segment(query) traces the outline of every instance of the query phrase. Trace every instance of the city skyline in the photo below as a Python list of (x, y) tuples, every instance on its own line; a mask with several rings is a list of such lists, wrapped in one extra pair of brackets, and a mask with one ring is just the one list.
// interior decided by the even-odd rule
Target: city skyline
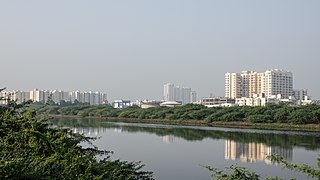
[[(15, 101), (19, 104), (20, 103), (30, 100), (34, 102), (46, 103), (50, 100), (57, 104), (66, 103), (77, 103), (75, 102), (82, 103), (87, 103), (91, 105), (95, 105), (108, 104), (107, 95), (108, 94), (97, 91), (87, 91), (81, 92), (77, 90), (78, 91), (74, 91), (52, 90), (46, 90), (34, 89), (29, 91), (13, 90), (5, 90), (0, 92), (0, 97), (5, 97)], [(7, 100), (5, 99), (0, 101), (0, 104), (6, 104)]]
[[(251, 98), (262, 93), (269, 97), (274, 97), (277, 95), (282, 95), (282, 98), (294, 97), (298, 97), (297, 100), (302, 100), (306, 96), (310, 97), (314, 100), (319, 100), (310, 96), (309, 91), (311, 90), (304, 88), (294, 88), (293, 85), (294, 77), (292, 72), (282, 69), (270, 69), (263, 72), (258, 72), (251, 70), (242, 70), (241, 73), (229, 72), (225, 73), (224, 96), (214, 96), (217, 97), (223, 97), (235, 99), (244, 97)], [(176, 86), (172, 83), (165, 83), (163, 86), (163, 90), (162, 92), (163, 96), (159, 99), (151, 99), (154, 100), (175, 101), (179, 101), (183, 104), (197, 102), (199, 98), (214, 97), (212, 93), (209, 95), (198, 97), (197, 92), (188, 87), (181, 86)], [(124, 95), (116, 99), (107, 99), (107, 100), (111, 102), (115, 100), (123, 99), (136, 100), (151, 100), (146, 98), (137, 99), (127, 98), (122, 98), (128, 95)], [(5, 92), (17, 92), (21, 91), (26, 92), (32, 92), (19, 89), (5, 89)], [(65, 91), (56, 89), (52, 90), (46, 90), (40, 89), (40, 90), (49, 92), (56, 91)], [(99, 91), (84, 91), (84, 93), (89, 92), (101, 92)], [(72, 92), (80, 92), (79, 90), (71, 91)], [(289, 78), (289, 80), (283, 80), (283, 78)], [(271, 86), (272, 82), (277, 84)], [(38, 90), (38, 88), (33, 88), (33, 90)], [(271, 80), (272, 78), (278, 78), (273, 80)], [(185, 94), (189, 94), (188, 98)], [(284, 88), (282, 86), (285, 84)]]
[(294, 87), (308, 89), (308, 94), (314, 99), (320, 99), (320, 86), (316, 83), (320, 73), (320, 52), (318, 48), (320, 44), (320, 1), (314, 0), (307, 1), (290, 0), (278, 1), (274, 0), (257, 2), (253, 0), (241, 2), (235, 0), (225, 1), (214, 1), (206, 0), (199, 2), (188, 0), (167, 1), (169, 0), (153, 2), (145, 0), (137, 1), (101, 1), (89, 2), (82, 0), (58, 1), (47, 2), (38, 0), (28, 1), (12, 1), (0, 1), (0, 61), (2, 69), (0, 73), (1, 78), (0, 85), (11, 90), (17, 89), (28, 90), (35, 88), (44, 89), (62, 89), (69, 91), (76, 89), (83, 91), (90, 89), (107, 92), (111, 101), (117, 99), (162, 99), (162, 85), (168, 82), (186, 85), (193, 87), (199, 97), (216, 96), (224, 96), (224, 74), (229, 71), (234, 72), (253, 69), (259, 72), (269, 69), (285, 69), (294, 73)]

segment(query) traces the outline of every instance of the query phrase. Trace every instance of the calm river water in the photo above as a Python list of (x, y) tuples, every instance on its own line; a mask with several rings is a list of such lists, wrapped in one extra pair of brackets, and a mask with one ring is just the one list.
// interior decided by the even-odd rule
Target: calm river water
[(203, 127), (160, 125), (144, 124), (112, 123), (96, 119), (56, 119), (52, 121), (56, 125), (71, 128), (74, 132), (81, 133), (93, 137), (101, 137), (93, 143), (101, 149), (113, 151), (112, 158), (130, 161), (140, 161), (145, 165), (144, 170), (152, 171), (155, 179), (168, 180), (190, 179), (191, 180), (210, 179), (210, 172), (202, 166), (209, 165), (222, 169), (233, 164), (246, 167), (258, 173), (263, 177), (274, 177), (276, 176), (287, 179), (295, 178), (300, 179), (309, 179), (307, 176), (281, 168), (281, 166), (272, 163), (265, 157), (269, 154), (276, 153), (282, 156), (289, 161), (300, 164), (307, 163), (314, 167), (317, 167), (317, 158), (320, 151), (320, 133), (306, 133), (242, 129)]

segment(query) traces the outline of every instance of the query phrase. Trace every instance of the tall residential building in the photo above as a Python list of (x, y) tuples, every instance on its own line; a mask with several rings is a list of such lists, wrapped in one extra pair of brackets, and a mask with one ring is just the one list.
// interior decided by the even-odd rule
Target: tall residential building
[(197, 102), (197, 93), (194, 91), (192, 91), (191, 94), (191, 102)]
[(264, 92), (266, 97), (271, 97), (272, 95), (276, 95), (281, 94), (281, 97), (284, 98), (288, 98), (293, 95), (293, 77), (292, 73), (284, 70), (278, 69), (274, 69), (272, 70), (268, 70), (264, 73), (264, 77), (262, 81), (264, 85), (264, 89), (263, 87), (262, 92), (263, 94)]
[(164, 101), (174, 101), (175, 97), (174, 98), (175, 90), (174, 84), (168, 83), (164, 85), (164, 92), (163, 90), (164, 94)]
[[(0, 97), (10, 98), (8, 99), (14, 100), (18, 103), (22, 103), (22, 102), (30, 100), (34, 102), (46, 103), (47, 102), (49, 98), (53, 101), (58, 104), (62, 101), (74, 103), (76, 101), (82, 103), (88, 103), (91, 105), (98, 105), (107, 103), (107, 95), (106, 93), (94, 92), (91, 91), (82, 93), (79, 91), (67, 92), (59, 90), (55, 90), (51, 91), (47, 90), (41, 90), (36, 89), (26, 92), (21, 91), (17, 90), (11, 91), (4, 91), (0, 92)], [(0, 100), (0, 104), (5, 104), (8, 102), (5, 100)]]
[(308, 95), (307, 89), (300, 89), (298, 90), (294, 90), (293, 92), (293, 96), (294, 96), (296, 100), (306, 100), (304, 99), (309, 98)]
[(256, 94), (260, 94), (264, 93), (266, 97), (272, 97), (270, 96), (281, 94), (282, 98), (287, 98), (293, 95), (293, 78), (292, 73), (284, 70), (274, 69), (272, 70), (268, 70), (262, 73), (260, 73), (253, 71), (243, 71), (240, 73), (225, 73), (225, 96), (229, 98), (238, 98), (245, 97), (252, 98)]
[(14, 100), (19, 104), (25, 101), (28, 101), (30, 99), (29, 94), (30, 93), (26, 93), (22, 91), (18, 90), (14, 90), (13, 92), (12, 90), (12, 100)]
[(241, 74), (239, 73), (226, 73), (225, 76), (225, 96), (229, 98), (237, 98), (242, 96), (241, 89)]
[(42, 90), (35, 89), (31, 91), (30, 92), (30, 100), (34, 101), (35, 102), (39, 102), (44, 103), (45, 101), (45, 92)]
[(196, 92), (191, 90), (191, 88), (175, 86), (174, 84), (168, 83), (164, 85), (163, 93), (164, 97), (164, 101), (178, 101), (184, 104), (195, 102), (196, 102)]

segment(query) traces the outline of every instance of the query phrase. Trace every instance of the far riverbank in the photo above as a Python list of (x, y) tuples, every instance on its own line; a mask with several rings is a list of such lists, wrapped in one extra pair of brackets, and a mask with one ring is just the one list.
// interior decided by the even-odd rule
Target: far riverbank
[(304, 124), (282, 123), (259, 123), (237, 122), (223, 122), (219, 121), (215, 122), (207, 122), (204, 120), (179, 120), (157, 119), (146, 119), (130, 118), (108, 117), (101, 117), (95, 116), (85, 117), (81, 117), (74, 115), (49, 115), (55, 118), (61, 119), (66, 118), (66, 119), (70, 118), (74, 118), (93, 119), (102, 120), (108, 122), (113, 122), (136, 123), (155, 124), (172, 125), (195, 126), (218, 127), (230, 128), (253, 129), (270, 130), (293, 131), (319, 132), (320, 132), (320, 124)]

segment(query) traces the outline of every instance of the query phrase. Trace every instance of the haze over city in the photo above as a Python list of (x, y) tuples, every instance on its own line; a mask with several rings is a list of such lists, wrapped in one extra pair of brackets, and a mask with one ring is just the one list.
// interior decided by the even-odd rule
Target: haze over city
[(81, 0), (59, 1), (42, 1), (38, 0), (22, 1), (0, 1), (0, 38), (1, 86), (11, 89), (30, 90), (34, 88), (89, 91), (96, 91), (107, 92), (109, 100), (120, 99), (162, 99), (163, 84), (170, 82), (177, 85), (190, 87), (197, 92), (199, 98), (212, 95), (224, 96), (225, 72), (239, 72), (243, 70), (263, 71), (274, 68), (285, 69), (292, 72), (294, 76), (294, 89), (306, 88), (313, 99), (320, 99), (320, 87), (318, 83), (320, 62), (320, 1), (315, 0), (303, 1), (294, 0), (272, 1), (215, 1), (207, 0), (199, 1), (183, 0), (171, 1), (167, 0), (159, 1), (85, 1)]

